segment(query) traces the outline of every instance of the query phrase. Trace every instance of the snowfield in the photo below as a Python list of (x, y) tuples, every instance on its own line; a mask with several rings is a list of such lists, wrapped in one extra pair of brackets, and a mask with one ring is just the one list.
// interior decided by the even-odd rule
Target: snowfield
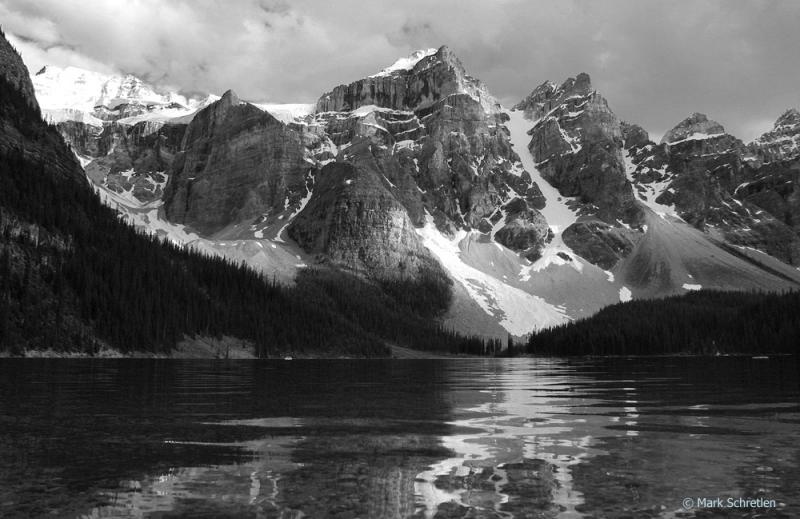
[(498, 319), (503, 327), (514, 336), (522, 336), (538, 329), (563, 323), (570, 320), (563, 309), (550, 304), (541, 298), (509, 285), (492, 276), (466, 264), (460, 257), (461, 251), (458, 244), (467, 237), (466, 231), (461, 231), (451, 240), (441, 234), (433, 222), (433, 217), (426, 213), (426, 223), (424, 227), (416, 230), (421, 237), (425, 247), (429, 249), (456, 281), (465, 287), (469, 294), (487, 314)]

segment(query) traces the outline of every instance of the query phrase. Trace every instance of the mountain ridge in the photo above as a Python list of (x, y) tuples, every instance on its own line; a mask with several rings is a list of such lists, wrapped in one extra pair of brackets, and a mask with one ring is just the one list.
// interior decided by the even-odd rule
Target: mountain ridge
[[(794, 155), (795, 119), (791, 110), (779, 119), (774, 133), (747, 145), (725, 133), (723, 127), (699, 113), (677, 124), (657, 145), (641, 127), (620, 121), (584, 72), (561, 83), (543, 82), (509, 111), (498, 104), (484, 84), (469, 75), (449, 48), (421, 50), (372, 75), (334, 88), (320, 97), (314, 110), (293, 108), (276, 120), (262, 112), (268, 106), (235, 102), (238, 111), (227, 126), (205, 128), (204, 153), (186, 162), (193, 153), (186, 136), (198, 127), (197, 114), (211, 113), (233, 98), (228, 93), (187, 120), (165, 121), (137, 131), (158, 136), (159, 145), (138, 140), (133, 156), (161, 156), (162, 172), (141, 163), (128, 175), (124, 159), (104, 170), (102, 152), (83, 158), (99, 190), (123, 186), (138, 202), (121, 208), (143, 227), (184, 228), (195, 239), (178, 239), (225, 256), (235, 250), (270, 251), (243, 255), (256, 268), (269, 270), (279, 264), (287, 282), (309, 265), (331, 264), (373, 279), (391, 278), (403, 255), (419, 256), (412, 239), (386, 243), (385, 224), (396, 220), (427, 234), (425, 244), (457, 284), (456, 297), (470, 297), (450, 305), (502, 322), (515, 312), (507, 295), (518, 289), (559, 310), (565, 320), (590, 315), (601, 307), (628, 297), (655, 297), (705, 288), (780, 290), (800, 283), (796, 270), (775, 265), (763, 250), (789, 263), (797, 263), (797, 197), (768, 179), (785, 178), (791, 185)], [(365, 219), (335, 208), (371, 198), (370, 192), (393, 202), (371, 206), (374, 215)], [(324, 176), (343, 169), (327, 167), (332, 163), (352, 166), (364, 173), (330, 184)], [(551, 323), (529, 314), (527, 326), (512, 326), (517, 335)], [(142, 204), (163, 203), (146, 221), (135, 213)], [(271, 136), (248, 129), (248, 117), (272, 128)], [(712, 274), (700, 257), (716, 257), (720, 272)], [(272, 157), (289, 145), (293, 151), (283, 158), (279, 167)], [(167, 131), (184, 136), (180, 145), (170, 147)], [(348, 236), (344, 241), (319, 241), (312, 236)], [(434, 251), (432, 243), (459, 242)], [(197, 219), (215, 215), (212, 227)], [(153, 195), (165, 181), (164, 196)], [(75, 131), (62, 124), (65, 136)], [(453, 322), (471, 321), (455, 315)], [(738, 275), (749, 281), (731, 282)]]

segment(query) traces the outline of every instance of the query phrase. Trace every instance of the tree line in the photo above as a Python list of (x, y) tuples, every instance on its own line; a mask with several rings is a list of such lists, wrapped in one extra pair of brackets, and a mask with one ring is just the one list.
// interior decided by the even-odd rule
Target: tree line
[(683, 295), (653, 300), (637, 300), (605, 307), (592, 317), (543, 330), (531, 335), (527, 341), (512, 346), (510, 354), (527, 354), (555, 356), (584, 355), (639, 355), (768, 353), (797, 354), (800, 343), (800, 292), (774, 293), (701, 290)]

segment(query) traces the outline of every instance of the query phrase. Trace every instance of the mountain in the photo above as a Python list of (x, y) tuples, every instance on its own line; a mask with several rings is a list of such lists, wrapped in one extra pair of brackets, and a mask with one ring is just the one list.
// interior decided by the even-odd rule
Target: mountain
[(295, 285), (288, 287), (234, 260), (206, 254), (136, 229), (100, 200), (112, 192), (90, 184), (79, 162), (57, 127), (45, 121), (37, 104), (26, 95), (33, 89), (20, 57), (1, 36), (0, 48), (6, 49), (0, 83), (0, 355), (41, 352), (72, 355), (123, 354), (170, 355), (209, 341), (218, 343), (217, 354), (225, 357), (230, 348), (252, 356), (305, 355), (387, 356), (388, 344), (415, 345), (448, 351), (482, 351), (486, 342), (444, 330), (435, 318), (446, 306), (449, 287), (446, 278), (436, 286), (398, 282), (376, 285), (343, 271), (308, 269), (297, 276)]
[[(707, 288), (726, 290), (784, 290), (798, 287), (797, 111), (785, 113), (771, 131), (747, 146), (703, 114), (691, 114), (655, 144), (641, 127), (620, 120), (585, 73), (558, 83), (544, 82), (510, 110), (501, 106), (484, 83), (470, 75), (450, 48), (419, 50), (372, 75), (333, 87), (312, 105), (257, 105), (243, 101), (230, 91), (187, 116), (146, 120), (106, 119), (98, 132), (82, 121), (61, 121), (57, 126), (84, 163), (87, 174), (104, 199), (138, 227), (203, 252), (245, 262), (287, 284), (297, 283), (310, 268), (349, 273), (390, 293), (398, 286), (414, 286), (415, 298), (432, 302), (432, 313), (443, 326), (486, 336), (524, 336), (532, 331), (593, 314), (606, 305), (634, 298), (653, 298)], [(150, 99), (152, 88), (122, 86), (112, 88)], [(117, 109), (108, 100), (96, 117)], [(160, 98), (156, 112), (174, 97)]]
[(766, 177), (776, 179), (776, 169), (792, 171), (791, 158), (766, 165), (760, 160), (752, 160), (754, 150), (771, 148), (769, 136), (761, 138), (747, 147), (738, 139), (726, 133), (723, 126), (696, 112), (666, 133), (660, 144), (641, 142), (628, 148), (631, 179), (638, 192), (658, 211), (665, 207), (690, 224), (729, 246), (762, 251), (790, 265), (800, 265), (800, 236), (788, 223), (792, 217), (787, 208), (776, 208), (765, 201), (771, 197), (753, 187), (748, 197), (743, 190), (753, 179)]
[(104, 122), (117, 122), (130, 125), (142, 121), (160, 121), (190, 115), (215, 99), (211, 96), (204, 98), (187, 97), (174, 92), (158, 93), (155, 87), (132, 75), (108, 75), (73, 67), (62, 68), (46, 65), (31, 78), (38, 100), (46, 119), (51, 122), (76, 121), (102, 127)]

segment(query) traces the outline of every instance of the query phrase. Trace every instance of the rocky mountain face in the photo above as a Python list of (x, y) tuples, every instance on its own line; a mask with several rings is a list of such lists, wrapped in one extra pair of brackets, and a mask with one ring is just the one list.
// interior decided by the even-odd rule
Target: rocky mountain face
[(748, 145), (748, 150), (760, 164), (784, 161), (800, 157), (800, 111), (793, 108), (788, 110), (778, 118), (772, 130), (767, 132)]
[(561, 195), (573, 198), (573, 207), (584, 219), (565, 230), (563, 237), (565, 243), (583, 257), (605, 269), (610, 268), (632, 248), (639, 234), (630, 231), (630, 225), (639, 226), (642, 216), (625, 173), (622, 123), (610, 109), (606, 100), (592, 88), (590, 77), (586, 74), (580, 74), (575, 78), (570, 78), (560, 85), (545, 81), (514, 108), (522, 111), (533, 124), (529, 149), (543, 178), (555, 187)]
[(161, 199), (170, 172), (173, 159), (179, 148), (186, 125), (196, 111), (212, 102), (216, 97), (188, 98), (173, 92), (159, 93), (155, 87), (132, 75), (108, 75), (72, 67), (62, 68), (46, 66), (32, 76), (32, 81), (45, 119), (55, 124), (66, 141), (80, 159), (90, 180), (96, 185), (134, 204), (149, 204)]
[(168, 229), (171, 236), (194, 236), (193, 243), (272, 273), (277, 267), (293, 272), (310, 264), (334, 265), (371, 279), (420, 279), (446, 271), (455, 282), (455, 299), (444, 322), (479, 334), (487, 316), (515, 335), (591, 313), (606, 304), (634, 297), (655, 297), (699, 288), (778, 289), (800, 284), (794, 265), (798, 260), (798, 202), (797, 111), (784, 113), (773, 130), (748, 146), (726, 133), (720, 124), (694, 113), (655, 143), (641, 127), (620, 121), (584, 73), (558, 84), (545, 82), (511, 110), (504, 109), (448, 48), (421, 50), (373, 75), (334, 88), (317, 100), (314, 109), (271, 113), (271, 105), (246, 104), (231, 92), (191, 115), (165, 116), (170, 108), (122, 118), (129, 108), (109, 102), (91, 114), (101, 125), (81, 120), (62, 121), (58, 128), (82, 160), (89, 178), (119, 201), (131, 201), (127, 214), (144, 227)]
[[(641, 195), (660, 205), (673, 208), (677, 215), (693, 226), (731, 244), (761, 250), (789, 264), (797, 265), (800, 260), (800, 238), (792, 225), (797, 213), (792, 199), (796, 183), (792, 181), (791, 166), (780, 160), (765, 166), (761, 159), (751, 158), (763, 146), (763, 158), (774, 152), (775, 133), (771, 132), (748, 146), (725, 132), (723, 126), (696, 112), (667, 132), (659, 145), (641, 140), (629, 142), (630, 176), (634, 186)], [(776, 125), (786, 138), (791, 135), (783, 116)], [(784, 178), (776, 192), (778, 178)]]
[(166, 216), (172, 221), (188, 225), (206, 235), (214, 234), (229, 225), (253, 220), (273, 211), (281, 211), (306, 195), (306, 186), (313, 168), (305, 159), (305, 151), (299, 134), (267, 113), (248, 103), (243, 102), (231, 91), (227, 91), (221, 99), (198, 113), (186, 129), (179, 153), (172, 167), (173, 176), (165, 197)]
[(441, 269), (424, 247), (405, 208), (392, 194), (387, 183), (375, 169), (345, 162), (327, 164), (319, 173), (310, 202), (294, 220), (288, 230), (288, 235), (309, 253), (320, 255), (321, 260), (343, 265), (356, 272), (382, 278), (418, 278), (431, 269)]
[(480, 81), (468, 75), (460, 61), (448, 47), (444, 46), (436, 50), (418, 51), (408, 58), (403, 58), (393, 65), (379, 73), (356, 81), (347, 85), (340, 85), (322, 96), (317, 102), (317, 112), (336, 112), (351, 111), (363, 106), (373, 105), (383, 108), (412, 111), (424, 110), (452, 94), (466, 94), (478, 101), (486, 111), (499, 111), (500, 106)]
[[(381, 184), (399, 204), (414, 226), (421, 227), (430, 214), (441, 232), (452, 237), (461, 230), (475, 231), (490, 238), (496, 235), (498, 240), (529, 258), (536, 259), (552, 235), (537, 208), (543, 205), (542, 194), (512, 148), (504, 123), (508, 118), (482, 83), (468, 75), (461, 63), (447, 47), (438, 50), (420, 51), (377, 74), (336, 88), (318, 99), (316, 114), (305, 119), (299, 129), (307, 135), (314, 127), (326, 144), (310, 151), (320, 163), (332, 160), (353, 164), (358, 171), (374, 171)], [(359, 261), (339, 261), (345, 267), (362, 270)], [(293, 223), (289, 228), (290, 236), (302, 236)], [(404, 253), (412, 257), (418, 254), (413, 245)], [(317, 207), (316, 190), (308, 207)], [(394, 261), (403, 264), (402, 253)], [(381, 245), (393, 249), (388, 242)], [(341, 259), (348, 255), (332, 255)], [(296, 220), (298, 226), (306, 219)], [(319, 251), (318, 246), (307, 250)]]

